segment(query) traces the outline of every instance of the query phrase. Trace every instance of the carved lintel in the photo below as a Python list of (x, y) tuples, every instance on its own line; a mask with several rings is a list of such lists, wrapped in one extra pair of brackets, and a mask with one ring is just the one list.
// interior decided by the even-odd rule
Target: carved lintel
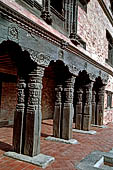
[(51, 57), (43, 53), (41, 53), (37, 51), (35, 51), (29, 48), (23, 47), (22, 48), (23, 51), (27, 51), (30, 55), (30, 57), (33, 61), (39, 65), (46, 67), (48, 66), (51, 60)]

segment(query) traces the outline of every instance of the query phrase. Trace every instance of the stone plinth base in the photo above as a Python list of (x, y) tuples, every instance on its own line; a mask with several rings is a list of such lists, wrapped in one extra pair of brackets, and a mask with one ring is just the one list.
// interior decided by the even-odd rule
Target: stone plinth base
[(73, 129), (73, 133), (74, 132), (80, 133), (93, 135), (96, 134), (96, 131), (90, 130), (91, 131), (86, 131), (77, 129)]
[(103, 125), (97, 125), (91, 124), (92, 127), (105, 128), (107, 128), (107, 126)]
[(53, 137), (50, 136), (44, 139), (57, 142), (59, 142), (67, 144), (78, 144), (78, 141), (74, 139), (67, 140)]
[(25, 155), (20, 154), (13, 152), (5, 152), (4, 155), (18, 160), (27, 162), (41, 167), (43, 168), (47, 168), (45, 167), (50, 163), (56, 159), (53, 157), (42, 154), (40, 154), (36, 156), (32, 157)]

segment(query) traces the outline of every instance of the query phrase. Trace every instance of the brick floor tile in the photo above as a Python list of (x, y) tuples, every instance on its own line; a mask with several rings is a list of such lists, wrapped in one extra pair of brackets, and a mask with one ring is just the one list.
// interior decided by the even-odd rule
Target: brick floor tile
[[(52, 127), (53, 121), (51, 120), (43, 120), (42, 127), (41, 146), (41, 153), (56, 157), (55, 158), (55, 162), (51, 163), (45, 170), (76, 170), (75, 165), (76, 164), (77, 165), (80, 161), (82, 159), (86, 156), (91, 152), (95, 150), (105, 151), (106, 152), (110, 150), (113, 146), (113, 125), (112, 123), (108, 125), (107, 124), (107, 128), (103, 129), (95, 127), (90, 128), (93, 130), (95, 130), (98, 132), (94, 135), (82, 134), (77, 133), (73, 133), (73, 139), (79, 140), (77, 141), (80, 142), (76, 145), (64, 144), (50, 141), (46, 141), (45, 138), (47, 136), (52, 135), (53, 131)], [(39, 167), (25, 162), (23, 162), (16, 160), (3, 156), (3, 153), (9, 150), (13, 149), (12, 144), (12, 137), (13, 129), (10, 127), (3, 127), (5, 128), (0, 128), (0, 170), (39, 170), (43, 169)]]

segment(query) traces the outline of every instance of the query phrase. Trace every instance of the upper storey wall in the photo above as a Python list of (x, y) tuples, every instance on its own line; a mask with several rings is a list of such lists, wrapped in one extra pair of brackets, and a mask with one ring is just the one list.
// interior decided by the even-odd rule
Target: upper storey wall
[[(90, 0), (90, 1), (87, 6), (87, 13), (84, 11), (79, 7), (78, 12), (78, 33), (86, 43), (86, 50), (94, 54), (94, 58), (95, 60), (100, 62), (104, 64), (106, 59), (108, 58), (108, 42), (106, 36), (106, 30), (108, 30), (113, 37), (113, 27), (104, 12), (98, 1), (99, 0)], [(105, 0), (107, 1), (109, 0)], [(107, 64), (106, 65), (107, 67)]]

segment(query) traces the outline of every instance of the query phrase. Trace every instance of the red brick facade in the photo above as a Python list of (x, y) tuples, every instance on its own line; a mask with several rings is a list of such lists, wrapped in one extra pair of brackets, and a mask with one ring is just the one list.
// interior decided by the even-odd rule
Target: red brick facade
[[(79, 5), (78, 10), (78, 35), (82, 38), (85, 43), (86, 41), (86, 51), (80, 47), (78, 46), (75, 48), (86, 54), (91, 58), (94, 59), (94, 60), (112, 71), (113, 71), (112, 67), (106, 63), (106, 59), (108, 59), (108, 42), (106, 36), (106, 30), (108, 30), (113, 37), (113, 27), (101, 6), (98, 0), (90, 0), (88, 4), (87, 5), (87, 12), (85, 12)], [(13, 120), (13, 114), (15, 110), (16, 104), (16, 83), (13, 83), (9, 81), (10, 82), (2, 82), (2, 86), (1, 105), (1, 110), (2, 114), (0, 115), (0, 119), (3, 120)], [(42, 100), (42, 117), (43, 119), (48, 118), (52, 118), (52, 117), (54, 110), (54, 103), (53, 101), (55, 100), (54, 91), (55, 83), (53, 79), (49, 79), (45, 77), (43, 77), (43, 81)], [(74, 46), (70, 40), (70, 39), (66, 37), (52, 27), (48, 25), (37, 17), (28, 11), (23, 7), (17, 4), (13, 1), (7, 2), (9, 1), (5, 0), (3, 1), (12, 8), (13, 8), (17, 11), (18, 11), (26, 17), (31, 19), (31, 20), (39, 25), (59, 38), (59, 37), (66, 41), (74, 47)], [(112, 121), (113, 121), (113, 109), (111, 108), (107, 108), (107, 93), (106, 93), (104, 103), (105, 101), (104, 120), (104, 124), (106, 124)], [(113, 92), (113, 77), (109, 75), (109, 80), (107, 85), (106, 86), (105, 90)], [(110, 9), (110, 1), (108, 0), (104, 0), (106, 7), (113, 18), (113, 16)], [(2, 68), (0, 68), (0, 72), (8, 73), (8, 71), (11, 75), (13, 71)], [(39, 4), (41, 4), (41, 0), (39, 0)], [(45, 111), (45, 116), (44, 114)]]
[[(106, 30), (108, 30), (112, 36), (113, 38), (113, 24), (112, 26), (108, 18), (105, 14), (102, 8), (97, 0), (90, 0), (90, 1), (87, 6), (87, 13), (82, 9), (79, 6), (78, 21), (78, 33), (83, 39), (86, 43), (86, 49), (90, 54), (91, 58), (92, 58), (95, 60), (108, 68), (113, 71), (113, 68), (109, 65), (106, 63), (106, 59), (108, 59), (108, 42), (106, 36)], [(113, 109), (111, 108), (107, 108), (107, 94), (105, 94), (105, 101), (104, 99), (105, 104), (104, 119), (104, 124), (106, 124), (113, 121)], [(109, 80), (107, 85), (106, 86), (105, 90), (113, 92), (113, 77), (111, 76), (109, 76)], [(111, 13), (110, 6), (110, 1), (108, 0), (104, 0), (106, 6), (113, 18), (113, 14)]]

